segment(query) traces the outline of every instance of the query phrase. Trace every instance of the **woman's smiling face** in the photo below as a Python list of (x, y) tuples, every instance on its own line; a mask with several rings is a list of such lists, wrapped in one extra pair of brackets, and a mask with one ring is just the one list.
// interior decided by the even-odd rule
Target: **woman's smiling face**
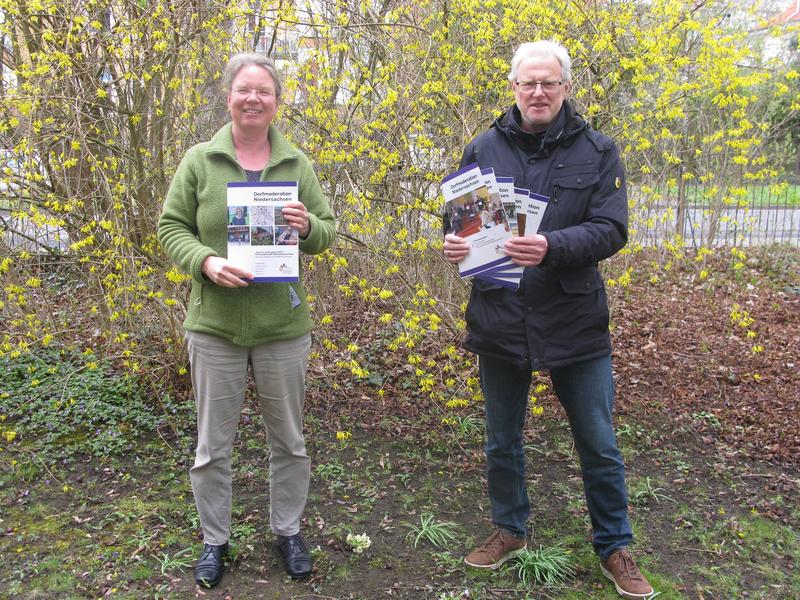
[(234, 126), (242, 130), (251, 129), (266, 130), (272, 122), (276, 115), (278, 106), (278, 99), (276, 95), (276, 87), (272, 77), (266, 69), (256, 65), (249, 65), (241, 68), (234, 78), (228, 97), (228, 106)]

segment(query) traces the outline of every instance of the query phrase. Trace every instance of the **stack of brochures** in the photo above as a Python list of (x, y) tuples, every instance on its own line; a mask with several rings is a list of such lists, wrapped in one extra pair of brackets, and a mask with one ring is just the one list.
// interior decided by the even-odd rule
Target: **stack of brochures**
[(492, 168), (480, 169), (476, 162), (444, 178), (441, 184), (441, 190), (445, 200), (445, 232), (464, 238), (470, 243), (470, 251), (458, 266), (461, 277), (476, 277), (514, 290), (518, 289), (524, 268), (514, 264), (504, 251), (504, 243), (514, 235), (525, 236), (537, 233), (548, 202), (548, 198), (525, 189), (515, 187), (513, 177), (496, 177)]

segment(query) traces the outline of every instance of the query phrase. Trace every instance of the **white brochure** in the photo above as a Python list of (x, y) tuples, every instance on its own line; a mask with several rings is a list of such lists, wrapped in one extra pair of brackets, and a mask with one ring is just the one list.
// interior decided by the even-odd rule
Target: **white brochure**
[(537, 233), (545, 212), (550, 198), (530, 191), (525, 207), (525, 213), (526, 215), (524, 227), (524, 235), (531, 236)]
[(513, 177), (501, 177), (495, 176), (501, 200), (510, 226), (513, 232), (517, 230), (517, 214), (514, 190), (514, 181)]
[(273, 282), (294, 282), (299, 280), (299, 238), (298, 231), (286, 223), (281, 210), (288, 201), (298, 201), (298, 182), (233, 182), (227, 184), (227, 244), (228, 260), (252, 272), (256, 283)]

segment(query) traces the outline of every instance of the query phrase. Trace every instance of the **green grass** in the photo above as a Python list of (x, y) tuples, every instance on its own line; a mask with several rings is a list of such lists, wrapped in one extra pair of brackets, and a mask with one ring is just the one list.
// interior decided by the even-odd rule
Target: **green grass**
[(666, 492), (665, 488), (658, 485), (658, 484), (648, 476), (644, 478), (639, 478), (629, 482), (629, 500), (632, 504), (642, 506), (654, 503), (671, 502), (675, 502)]
[[(676, 538), (676, 546), (698, 559), (696, 563), (690, 566), (691, 571), (706, 581), (697, 587), (716, 597), (738, 597), (746, 589), (753, 597), (764, 598), (800, 597), (800, 576), (790, 567), (800, 562), (800, 541), (796, 529), (753, 513), (736, 514), (719, 509), (712, 519), (698, 511), (696, 506), (682, 505), (676, 521), (682, 529)], [(713, 557), (712, 562), (702, 561), (701, 557)], [(760, 580), (758, 587), (754, 589), (753, 579)]]
[[(800, 185), (790, 184), (781, 189), (772, 187), (768, 185), (751, 185), (735, 183), (732, 187), (743, 188), (746, 194), (736, 197), (731, 207), (736, 207), (737, 203), (751, 208), (766, 207), (800, 207)], [(722, 196), (707, 197), (713, 187), (688, 184), (686, 188), (686, 197), (688, 204), (696, 206), (709, 206), (721, 200)], [(671, 187), (657, 187), (656, 190), (664, 200), (668, 199), (672, 202), (677, 202), (678, 194), (677, 186)], [(718, 192), (726, 194), (727, 190), (720, 186)]]

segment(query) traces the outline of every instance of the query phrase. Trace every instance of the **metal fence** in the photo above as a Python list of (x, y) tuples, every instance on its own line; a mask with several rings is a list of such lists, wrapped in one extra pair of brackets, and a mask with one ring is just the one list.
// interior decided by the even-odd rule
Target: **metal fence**
[(681, 209), (678, 195), (666, 193), (654, 202), (649, 202), (634, 185), (629, 189), (632, 202), (631, 217), (631, 240), (646, 246), (656, 246), (666, 239), (673, 240), (679, 234), (687, 247), (758, 246), (778, 244), (800, 247), (800, 186), (794, 185), (776, 193), (770, 186), (748, 186), (746, 196), (732, 205), (713, 199), (706, 199), (707, 188), (692, 186), (686, 196), (688, 200)]
[[(800, 247), (800, 186), (791, 186), (782, 193), (773, 193), (768, 186), (753, 186), (746, 200), (735, 206), (717, 205), (689, 201), (681, 212), (676, 195), (665, 194), (655, 202), (648, 201), (636, 186), (631, 186), (630, 237), (632, 242), (648, 246), (657, 246), (665, 240), (676, 240), (676, 234), (680, 234), (686, 247), (757, 246), (778, 244)], [(0, 235), (4, 244), (12, 248), (38, 251), (43, 246), (64, 251), (68, 249), (69, 241), (66, 232), (56, 227), (37, 227), (29, 220), (14, 216), (6, 209), (0, 209)], [(703, 188), (692, 188), (690, 198), (702, 198)]]
[(67, 233), (62, 228), (51, 226), (38, 226), (29, 219), (12, 215), (11, 211), (0, 207), (0, 241), (9, 248), (34, 252), (42, 251), (43, 248), (58, 249), (64, 251), (69, 247), (69, 241)]

